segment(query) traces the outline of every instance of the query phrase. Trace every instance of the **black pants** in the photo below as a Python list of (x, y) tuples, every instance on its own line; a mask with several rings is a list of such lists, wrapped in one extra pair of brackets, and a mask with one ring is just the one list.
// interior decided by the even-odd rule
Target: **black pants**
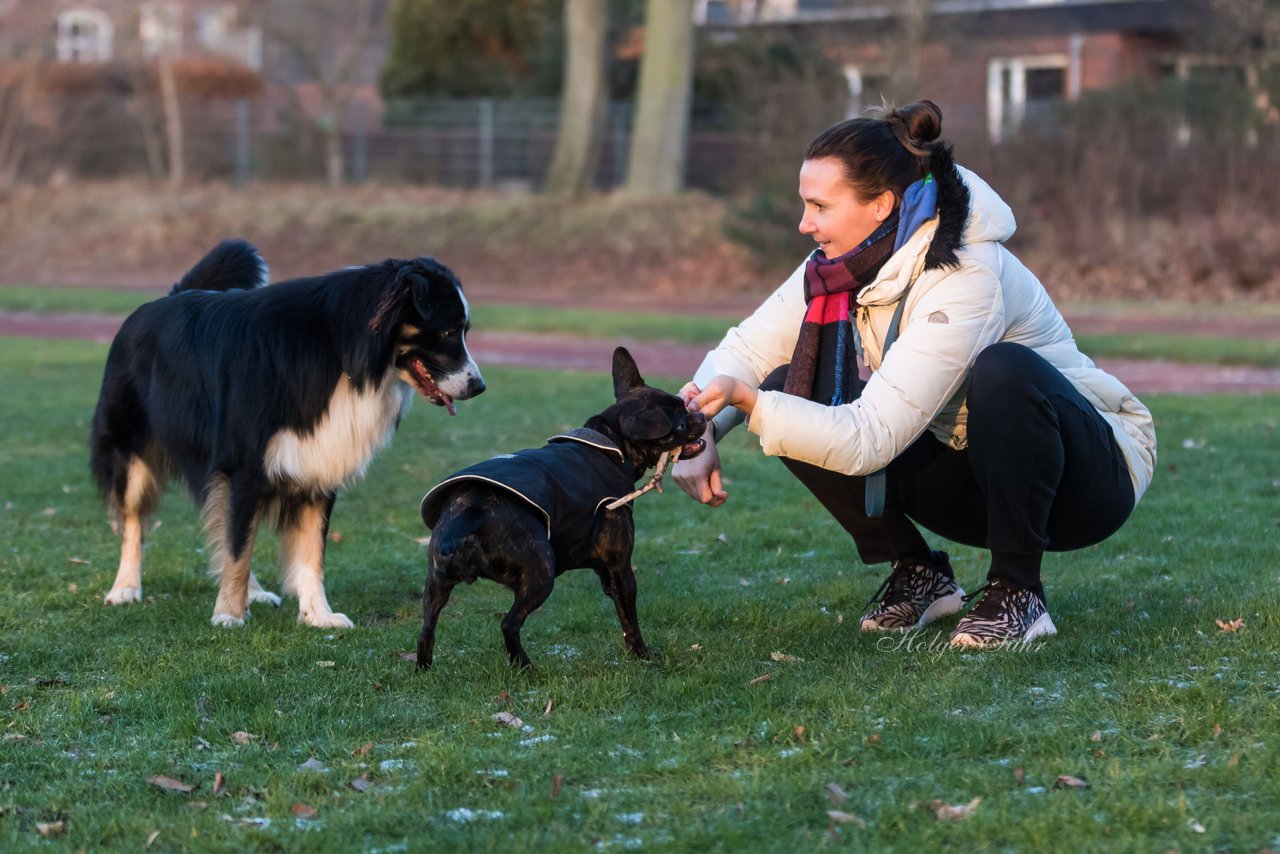
[[(845, 475), (783, 457), (783, 462), (850, 534), (864, 563), (927, 558), (931, 551), (913, 521), (944, 538), (992, 552), (988, 580), (1000, 579), (1015, 588), (1032, 589), (1043, 597), (1040, 574), (1043, 552), (1072, 550), (1099, 543), (1120, 528), (1132, 511), (1135, 499), (1128, 469), (1108, 424), (1059, 371), (1033, 351), (1019, 344), (998, 343), (980, 353), (973, 367), (968, 388), (968, 448), (956, 451), (926, 432), (887, 467), (884, 516), (870, 519), (865, 513), (864, 477)], [(761, 390), (781, 390), (788, 367), (783, 365), (762, 383)]]

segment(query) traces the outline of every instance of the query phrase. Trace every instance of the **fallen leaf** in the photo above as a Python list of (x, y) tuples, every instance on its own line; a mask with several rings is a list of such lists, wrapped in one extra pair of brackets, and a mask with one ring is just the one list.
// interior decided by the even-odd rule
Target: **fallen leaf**
[(1019, 767), (1014, 769), (1015, 782), (1019, 785), (1023, 785), (1025, 782), (1025, 772), (1023, 768)]
[(1241, 617), (1230, 621), (1216, 620), (1216, 623), (1221, 633), (1233, 633), (1244, 627), (1245, 623)]
[(523, 725), (522, 719), (508, 712), (504, 711), (492, 715), (492, 719), (496, 721), (503, 726), (507, 727), (518, 728)]
[(830, 794), (830, 798), (834, 804), (839, 804), (848, 799), (848, 795), (836, 782), (826, 783), (825, 787)]
[(401, 652), (398, 654), (401, 659), (407, 662), (417, 662), (417, 651), (411, 652)]
[(862, 819), (854, 815), (845, 812), (834, 810), (829, 810), (826, 815), (834, 822), (852, 824), (860, 828), (866, 829), (866, 822)]
[(1102, 735), (1100, 731), (1095, 731), (1090, 737), (1090, 742), (1098, 743), (1102, 741)]
[(752, 582), (745, 578), (740, 578), (739, 582), (741, 587), (747, 587), (751, 586)]
[(510, 704), (512, 701), (512, 697), (507, 691), (503, 690), (499, 694), (497, 698), (498, 702), (504, 704)]
[(785, 576), (778, 579), (776, 583), (779, 585), (786, 585), (790, 583), (791, 579)]
[(975, 798), (966, 804), (954, 805), (949, 805), (940, 800), (931, 801), (930, 807), (933, 811), (936, 819), (940, 821), (956, 821), (965, 820), (973, 816), (977, 807), (981, 803), (981, 798)]
[(357, 748), (352, 752), (352, 757), (362, 757), (368, 755), (372, 750), (374, 746), (374, 742), (370, 741)]
[(364, 774), (359, 777), (354, 779), (349, 782), (350, 787), (355, 790), (361, 792), (365, 792), (369, 789), (370, 783), (367, 774)]
[(301, 803), (295, 803), (290, 807), (294, 815), (301, 819), (308, 820), (315, 818), (318, 814), (318, 810), (308, 805)]
[(771, 658), (773, 661), (790, 662), (803, 662), (804, 659), (796, 656), (783, 653), (779, 651), (775, 651), (771, 653)]
[(564, 779), (563, 775), (557, 774), (552, 780), (550, 796), (550, 800), (556, 800), (560, 793), (563, 785)]
[(1213, 726), (1213, 733), (1215, 737), (1219, 736), (1223, 732), (1222, 728), (1219, 724), (1215, 722)]
[(805, 727), (801, 726), (796, 726), (793, 730), (793, 734), (797, 741), (803, 743), (805, 734)]
[(322, 668), (331, 668), (335, 667), (336, 663), (335, 661), (327, 660), (316, 661), (316, 666)]
[(307, 760), (298, 766), (297, 770), (302, 771), (314, 771), (320, 773), (325, 773), (328, 769), (315, 757), (311, 757)]
[(701, 651), (703, 647), (700, 643), (695, 643), (690, 646), (690, 651)]
[(546, 706), (544, 710), (544, 716), (548, 716), (551, 713), (553, 700), (550, 697), (547, 702)]
[(156, 839), (160, 836), (161, 832), (159, 829), (150, 833), (143, 848), (148, 851)]
[(753, 685), (769, 681), (771, 680), (771, 673), (767, 673), (750, 680), (748, 684)]
[(38, 833), (43, 837), (47, 838), (65, 833), (65, 822), (60, 821), (45, 823), (36, 823), (35, 827)]
[(1091, 784), (1084, 779), (1068, 775), (1059, 775), (1056, 779), (1053, 785), (1053, 789), (1070, 788), (1091, 788)]
[(89, 565), (90, 561), (82, 558), (73, 556), (68, 558), (68, 562), (75, 565)]
[(188, 793), (194, 790), (197, 786), (188, 784), (176, 779), (161, 775), (156, 775), (147, 778), (147, 782), (159, 788), (169, 791)]
[(723, 532), (716, 537), (718, 542), (725, 545), (729, 545), (729, 541), (727, 537)]
[(427, 546), (430, 542), (431, 538), (428, 534), (428, 536), (418, 538), (414, 538), (417, 543), (422, 546)]
[(873, 732), (864, 737), (864, 744), (868, 746), (872, 746), (880, 743), (881, 737), (878, 732)]
[(75, 583), (70, 583), (68, 586), (68, 591), (73, 594), (78, 594), (78, 585)]
[(1205, 827), (1200, 823), (1194, 819), (1190, 819), (1188, 826), (1194, 832), (1202, 834), (1206, 833)]
[(221, 795), (225, 790), (225, 778), (222, 772), (215, 772), (215, 778), (213, 786), (213, 791), (214, 795)]
[(339, 532), (335, 531), (331, 531), (328, 536), (329, 540), (334, 543), (340, 543), (343, 539), (343, 535)]

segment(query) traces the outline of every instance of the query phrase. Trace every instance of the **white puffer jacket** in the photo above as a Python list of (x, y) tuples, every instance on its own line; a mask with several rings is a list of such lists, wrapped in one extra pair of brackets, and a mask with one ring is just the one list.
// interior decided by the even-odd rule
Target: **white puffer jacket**
[[(969, 215), (963, 227), (963, 242), (952, 249), (959, 265), (926, 269), (926, 255), (939, 232), (939, 216), (927, 221), (886, 263), (873, 282), (856, 295), (855, 323), (863, 345), (862, 358), (873, 372), (857, 401), (834, 408), (780, 392), (761, 392), (748, 425), (768, 455), (784, 456), (850, 475), (865, 475), (883, 468), (927, 430), (955, 449), (966, 447), (967, 376), (979, 353), (992, 344), (1008, 341), (1025, 345), (1054, 365), (1109, 422), (1128, 466), (1138, 499), (1152, 480), (1156, 457), (1156, 438), (1151, 413), (1129, 390), (1079, 351), (1067, 325), (1038, 279), (1001, 244), (1015, 233), (1014, 214), (993, 189), (971, 171), (958, 170), (970, 196)], [(802, 264), (753, 314), (728, 332), (718, 347), (708, 354), (694, 378), (701, 387), (716, 374), (730, 375), (756, 387), (777, 367), (790, 362), (805, 310)], [(899, 298), (909, 286), (898, 338), (883, 361), (883, 344)], [(715, 418), (720, 436), (743, 418), (731, 408)]]

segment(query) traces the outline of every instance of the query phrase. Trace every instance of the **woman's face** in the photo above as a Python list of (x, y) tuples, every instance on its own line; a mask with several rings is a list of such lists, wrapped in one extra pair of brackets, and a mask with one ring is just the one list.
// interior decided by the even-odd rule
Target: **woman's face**
[(804, 204), (804, 211), (799, 226), (799, 232), (813, 237), (828, 258), (836, 258), (850, 251), (866, 239), (892, 212), (894, 200), (893, 192), (887, 190), (870, 202), (861, 201), (850, 183), (846, 180), (842, 163), (833, 157), (805, 161), (800, 169), (799, 192)]

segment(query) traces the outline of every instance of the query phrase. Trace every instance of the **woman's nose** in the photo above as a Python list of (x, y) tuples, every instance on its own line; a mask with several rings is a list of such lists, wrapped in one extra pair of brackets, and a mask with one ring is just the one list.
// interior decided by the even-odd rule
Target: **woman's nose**
[(798, 227), (800, 233), (805, 234), (811, 234), (816, 231), (816, 227), (809, 216), (807, 212), (803, 214)]

